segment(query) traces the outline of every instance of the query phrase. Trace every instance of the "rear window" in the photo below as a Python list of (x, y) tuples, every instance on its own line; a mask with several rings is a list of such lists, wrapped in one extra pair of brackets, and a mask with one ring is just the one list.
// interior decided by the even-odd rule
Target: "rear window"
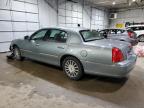
[(104, 37), (98, 32), (94, 30), (81, 30), (80, 33), (82, 36), (85, 42), (97, 40), (103, 39)]

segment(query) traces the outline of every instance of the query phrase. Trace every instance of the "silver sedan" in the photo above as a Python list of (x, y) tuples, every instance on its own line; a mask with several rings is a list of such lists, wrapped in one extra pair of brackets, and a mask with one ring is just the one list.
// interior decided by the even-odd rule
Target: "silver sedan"
[(86, 72), (86, 74), (101, 75), (113, 77), (117, 77), (119, 78), (124, 77), (134, 68), (136, 61), (137, 57), (136, 56), (133, 52), (132, 47), (130, 43), (118, 41), (117, 40), (105, 39), (97, 32), (94, 32), (90, 30), (86, 29), (75, 29), (53, 28), (45, 28), (37, 31), (30, 36), (26, 36), (24, 37), (26, 38), (22, 39), (13, 40), (11, 44), (10, 49), (13, 53), (14, 54), (14, 58), (18, 60), (22, 60), (26, 57), (32, 59), (42, 62), (62, 67), (67, 76), (71, 79), (75, 80), (79, 80)]

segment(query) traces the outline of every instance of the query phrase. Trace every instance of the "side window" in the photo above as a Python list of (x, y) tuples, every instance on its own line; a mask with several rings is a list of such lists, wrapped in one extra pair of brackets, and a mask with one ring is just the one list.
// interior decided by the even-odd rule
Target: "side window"
[(59, 34), (58, 39), (56, 36), (55, 39), (57, 42), (61, 42), (65, 43), (67, 41), (68, 35), (66, 32), (63, 31)]
[(51, 30), (51, 32), (49, 38), (51, 40), (55, 40), (55, 35), (56, 37), (59, 33), (60, 34), (61, 31), (59, 30)]
[(65, 43), (67, 39), (68, 36), (66, 32), (61, 30), (50, 30), (49, 36), (46, 36), (48, 37), (44, 40), (49, 41), (60, 42)]
[(123, 32), (121, 30), (117, 30), (117, 34), (121, 34)]
[(32, 35), (31, 39), (34, 40), (42, 40), (44, 37), (47, 31), (46, 28), (45, 30), (41, 30)]

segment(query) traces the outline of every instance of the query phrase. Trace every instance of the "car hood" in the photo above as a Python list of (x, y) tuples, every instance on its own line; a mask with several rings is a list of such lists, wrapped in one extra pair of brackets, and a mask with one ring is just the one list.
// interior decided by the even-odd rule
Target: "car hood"
[(97, 40), (83, 43), (86, 45), (95, 46), (100, 47), (111, 48), (116, 47), (122, 49), (124, 47), (126, 47), (130, 45), (130, 43), (116, 40), (110, 39), (104, 39), (100, 40)]

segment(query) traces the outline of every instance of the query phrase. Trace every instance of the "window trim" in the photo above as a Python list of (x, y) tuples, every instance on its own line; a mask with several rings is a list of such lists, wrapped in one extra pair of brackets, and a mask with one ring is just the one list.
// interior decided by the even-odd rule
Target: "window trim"
[[(47, 30), (47, 32), (45, 33), (49, 32), (48, 31), (48, 29), (42, 29), (38, 30), (35, 32), (30, 36), (30, 40), (35, 40), (33, 39), (32, 39), (36, 34), (44, 30)], [(43, 39), (45, 37), (44, 35)], [(41, 40), (43, 40), (42, 38)], [(45, 34), (45, 35), (46, 35), (46, 34)]]

